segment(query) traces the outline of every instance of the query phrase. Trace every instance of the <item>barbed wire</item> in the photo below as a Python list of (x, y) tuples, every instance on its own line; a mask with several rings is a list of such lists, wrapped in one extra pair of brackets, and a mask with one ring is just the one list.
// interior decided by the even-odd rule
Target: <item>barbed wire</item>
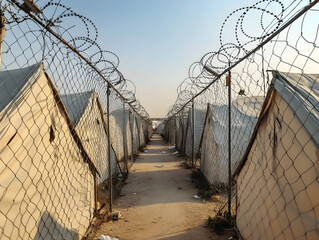
[[(218, 75), (236, 63), (241, 61), (244, 56), (252, 51), (266, 39), (273, 35), (284, 23), (290, 19), (297, 13), (299, 9), (309, 3), (303, 0), (290, 2), (285, 5), (281, 0), (261, 0), (250, 6), (237, 9), (230, 13), (225, 19), (222, 24), (219, 35), (219, 40), (220, 46), (218, 50), (206, 53), (200, 60), (190, 65), (188, 73), (188, 77), (177, 89), (177, 93), (185, 95), (184, 89), (189, 94), (187, 98), (178, 96), (175, 103), (166, 116), (167, 119), (173, 116), (191, 99), (203, 90), (207, 90), (208, 86), (217, 78), (204, 68), (207, 67), (214, 71)], [(234, 33), (234, 36), (227, 42), (225, 32), (228, 25), (232, 28), (227, 30), (227, 34)], [(261, 54), (256, 52), (247, 58), (248, 61), (254, 62), (254, 54)], [(254, 21), (246, 24), (245, 21), (253, 16)], [(252, 26), (250, 29), (252, 33), (245, 29), (245, 26)], [(257, 23), (256, 19), (260, 20), (258, 25), (252, 25)]]
[(125, 178), (140, 149), (145, 146), (152, 133), (149, 116), (147, 112), (136, 98), (136, 88), (133, 82), (125, 78), (119, 68), (120, 61), (118, 56), (111, 51), (103, 50), (98, 43), (98, 30), (94, 23), (86, 17), (74, 12), (59, 0), (41, 1), (1, 1), (0, 51), (0, 110), (1, 133), (0, 172), (0, 239), (79, 239), (85, 236), (95, 216), (102, 217), (112, 211), (113, 183)]
[(189, 67), (188, 76), (177, 88), (178, 95), (174, 104), (168, 111), (165, 121), (164, 134), (168, 142), (176, 147), (185, 157), (186, 164), (199, 169), (208, 182), (217, 202), (215, 212), (227, 212), (228, 224), (232, 215), (236, 215), (236, 226), (244, 239), (293, 239), (297, 238), (316, 239), (319, 235), (315, 217), (318, 206), (315, 192), (319, 190), (318, 173), (315, 169), (318, 162), (314, 152), (318, 150), (318, 101), (319, 34), (318, 1), (257, 1), (251, 7), (242, 7), (229, 14), (222, 24), (220, 32), (219, 50), (209, 52)]
[[(63, 39), (71, 45), (76, 50), (87, 58), (114, 87), (120, 92), (125, 102), (130, 103), (136, 112), (146, 119), (150, 119), (148, 114), (141, 104), (133, 104), (136, 100), (135, 94), (136, 90), (134, 84), (130, 81), (128, 84), (126, 79), (120, 71), (118, 70), (120, 62), (119, 57), (111, 51), (103, 50), (97, 42), (98, 40), (98, 30), (95, 24), (88, 18), (75, 12), (69, 7), (66, 6), (59, 1), (52, 0), (47, 2), (37, 1), (34, 3), (39, 4), (40, 13), (36, 15), (44, 24), (47, 28), (52, 30), (58, 34)], [(11, 3), (2, 4), (2, 8), (6, 18), (6, 23), (14, 23), (18, 24), (31, 19), (30, 15), (28, 15), (29, 10), (27, 6), (17, 1), (8, 1)], [(39, 32), (39, 34), (47, 36), (46, 41), (51, 41), (51, 43), (46, 42), (42, 43), (53, 46), (56, 44), (50, 35), (49, 37), (46, 29), (33, 29), (29, 25), (29, 32)], [(88, 66), (84, 66), (90, 74), (98, 75), (94, 69), (92, 69)], [(69, 55), (71, 50), (65, 52), (66, 55)], [(42, 56), (46, 56), (44, 52)], [(20, 8), (15, 7), (20, 5)]]

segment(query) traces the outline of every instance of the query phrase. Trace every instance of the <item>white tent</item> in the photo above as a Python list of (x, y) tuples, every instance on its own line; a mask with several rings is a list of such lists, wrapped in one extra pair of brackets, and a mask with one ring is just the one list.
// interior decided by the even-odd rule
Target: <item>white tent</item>
[(319, 171), (319, 74), (298, 74), (273, 72), (273, 79), (263, 108), (248, 148), (239, 165), (234, 175), (237, 181), (237, 196), (238, 200), (237, 217), (237, 226), (242, 236), (246, 239), (319, 239), (319, 183), (318, 179)]
[(154, 121), (153, 119), (152, 123), (152, 127), (155, 133), (158, 134), (163, 134), (163, 121), (157, 120)]
[(157, 127), (156, 133), (158, 134), (162, 134), (163, 132), (163, 124), (164, 123), (160, 122)]
[(94, 179), (96, 170), (85, 150), (75, 130), (58, 93), (44, 69), (43, 65), (39, 63), (25, 68), (1, 72), (0, 79), (0, 177), (0, 239), (76, 239), (83, 236), (93, 216), (94, 206)]
[(165, 129), (165, 137), (168, 143), (168, 144), (172, 145), (176, 144), (176, 127), (176, 119), (175, 117), (166, 122), (164, 127)]
[[(108, 140), (107, 135), (106, 122), (103, 116), (103, 111), (97, 93), (91, 91), (89, 92), (77, 93), (65, 95), (60, 95), (67, 110), (71, 120), (83, 144), (88, 155), (90, 156), (100, 175), (97, 179), (97, 183), (101, 183), (108, 178)], [(111, 159), (112, 175), (117, 171), (117, 162), (114, 151), (111, 146)]]
[(176, 119), (176, 144), (177, 148), (182, 150), (182, 152), (185, 152), (185, 145), (187, 129), (187, 122), (188, 118), (186, 114), (181, 113)]
[(185, 142), (185, 155), (191, 158), (192, 156), (192, 150), (193, 144), (192, 146), (193, 138), (193, 133), (194, 135), (194, 155), (195, 157), (197, 153), (200, 145), (200, 142), (204, 126), (206, 113), (206, 110), (202, 109), (194, 109), (194, 132), (193, 129), (192, 123), (193, 119), (192, 114), (192, 109), (189, 110), (188, 118), (186, 135)]
[[(127, 161), (132, 158), (132, 140), (130, 122), (130, 113), (129, 109), (117, 108), (119, 109), (113, 110), (110, 114), (110, 129), (111, 143), (115, 151), (117, 158), (121, 163), (121, 167), (123, 170), (126, 166), (125, 161)], [(124, 158), (126, 157), (127, 159)]]
[(130, 128), (132, 135), (132, 147), (133, 145), (132, 151), (134, 155), (138, 154), (138, 150), (140, 146), (139, 143), (139, 133), (137, 123), (136, 117), (135, 117), (134, 113), (130, 113)]
[[(200, 146), (201, 158), (201, 170), (210, 184), (225, 186), (228, 182), (228, 105), (209, 105), (207, 110), (205, 124)], [(264, 97), (259, 97), (253, 96), (251, 97), (241, 97), (232, 102), (231, 113), (231, 165), (232, 171), (234, 171), (243, 155), (248, 145), (252, 132), (257, 121), (257, 117), (264, 101)]]
[(139, 138), (139, 147), (143, 147), (146, 146), (145, 128), (144, 122), (141, 118), (136, 118), (138, 132)]

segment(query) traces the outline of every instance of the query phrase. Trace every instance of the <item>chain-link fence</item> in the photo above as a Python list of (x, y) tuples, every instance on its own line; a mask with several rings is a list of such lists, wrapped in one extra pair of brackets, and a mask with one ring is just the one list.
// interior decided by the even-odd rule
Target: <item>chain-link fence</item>
[(112, 211), (112, 179), (122, 179), (128, 172), (131, 164), (140, 147), (144, 146), (151, 133), (150, 121), (147, 113), (135, 98), (135, 91), (133, 83), (124, 78), (118, 69), (119, 61), (117, 56), (111, 52), (102, 50), (96, 42), (98, 33), (96, 27), (89, 19), (74, 12), (59, 1), (50, 1), (43, 3), (39, 1), (23, 1), (1, 1), (1, 32), (0, 113), (0, 239), (79, 239), (84, 236), (94, 216), (102, 206), (108, 206)]
[(193, 162), (200, 158), (199, 168), (212, 188), (220, 195), (218, 208), (235, 214), (237, 228), (244, 239), (319, 239), (319, 190), (318, 171), (319, 97), (318, 93), (319, 85), (319, 40), (318, 36), (319, 22), (317, 1), (257, 1), (253, 6), (241, 8), (231, 13), (224, 21), (220, 33), (220, 47), (218, 51), (208, 53), (198, 62), (191, 65), (188, 78), (178, 87), (179, 95), (174, 105), (167, 115), (165, 123), (165, 133), (171, 144), (175, 144)]

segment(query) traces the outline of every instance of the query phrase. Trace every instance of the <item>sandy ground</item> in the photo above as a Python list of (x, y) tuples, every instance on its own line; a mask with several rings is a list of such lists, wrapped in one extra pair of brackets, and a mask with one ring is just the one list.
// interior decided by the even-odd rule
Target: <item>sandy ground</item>
[[(132, 167), (126, 183), (121, 192), (121, 197), (115, 202), (113, 211), (119, 211), (122, 216), (120, 220), (103, 223), (93, 239), (97, 239), (102, 234), (117, 238), (120, 240), (153, 240), (157, 239), (180, 240), (190, 239), (194, 240), (199, 239), (203, 240), (208, 239), (229, 239), (225, 236), (217, 236), (213, 234), (204, 226), (209, 215), (214, 215), (214, 211), (215, 203), (192, 198), (198, 191), (192, 186), (191, 179), (191, 171), (182, 166), (181, 167), (182, 159), (172, 154), (176, 150), (168, 150), (168, 147), (159, 135), (154, 135), (151, 142), (147, 147), (147, 153), (141, 153)], [(163, 155), (162, 151), (166, 151)]]

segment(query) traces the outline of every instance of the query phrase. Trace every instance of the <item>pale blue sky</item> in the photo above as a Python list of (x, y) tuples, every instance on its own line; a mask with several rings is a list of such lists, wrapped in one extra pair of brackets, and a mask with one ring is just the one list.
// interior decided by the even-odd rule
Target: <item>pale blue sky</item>
[(75, 11), (91, 19), (96, 25), (99, 31), (98, 42), (103, 49), (116, 53), (120, 59), (119, 69), (126, 78), (134, 82), (136, 86), (136, 95), (151, 117), (164, 117), (177, 96), (176, 88), (187, 76), (189, 66), (195, 61), (199, 60), (206, 52), (219, 50), (219, 32), (224, 19), (234, 10), (241, 7), (250, 5), (257, 2), (250, 0), (225, 0), (221, 1), (205, 0), (99, 0), (93, 1), (71, 0), (63, 2)]
[[(136, 95), (151, 117), (164, 117), (177, 96), (176, 88), (187, 76), (188, 68), (194, 61), (198, 61), (206, 52), (217, 50), (219, 46), (219, 32), (222, 22), (230, 12), (244, 5), (242, 0), (226, 0), (222, 1), (204, 0), (99, 0), (95, 1), (71, 0), (63, 2), (77, 13), (82, 14), (92, 20), (97, 26), (99, 33), (98, 42), (103, 49), (112, 51), (120, 57), (120, 64), (119, 68), (126, 78), (134, 82), (136, 86)], [(256, 1), (246, 1), (251, 3)]]

